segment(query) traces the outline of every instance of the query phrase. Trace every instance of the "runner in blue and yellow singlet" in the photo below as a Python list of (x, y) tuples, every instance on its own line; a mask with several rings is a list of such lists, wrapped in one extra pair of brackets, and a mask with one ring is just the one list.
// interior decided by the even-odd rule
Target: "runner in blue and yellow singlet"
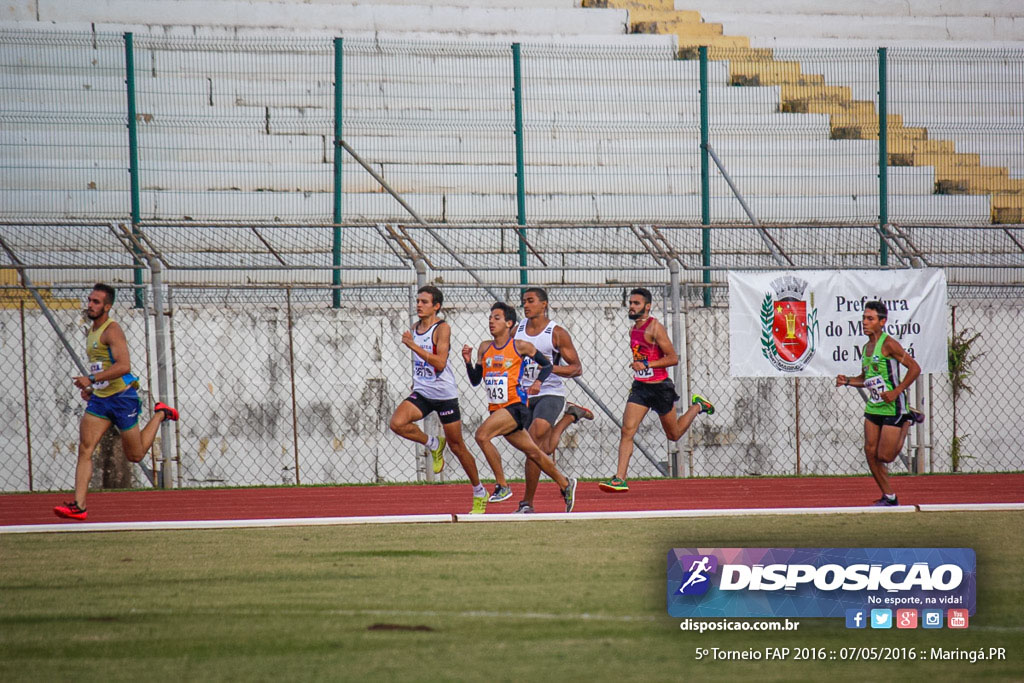
[(53, 512), (60, 517), (82, 520), (87, 519), (86, 496), (93, 469), (92, 455), (100, 439), (112, 424), (116, 426), (121, 435), (124, 454), (130, 462), (140, 462), (152, 445), (159, 425), (165, 419), (178, 420), (177, 410), (158, 402), (154, 407), (154, 416), (141, 431), (138, 425), (141, 403), (137, 392), (138, 380), (131, 372), (131, 365), (126, 338), (118, 323), (108, 317), (115, 298), (115, 290), (107, 285), (97, 282), (89, 296), (85, 314), (93, 323), (87, 338), (88, 375), (73, 377), (73, 383), (81, 392), (82, 398), (88, 401), (80, 426), (80, 437), (75, 478), (75, 500), (55, 507)]
[[(855, 377), (837, 375), (836, 386), (862, 387), (869, 392), (864, 413), (864, 449), (869, 468), (883, 495), (875, 504), (879, 506), (898, 506), (898, 500), (889, 483), (887, 465), (895, 460), (901, 449), (911, 423), (923, 421), (923, 415), (908, 406), (906, 392), (920, 374), (920, 367), (911, 355), (894, 339), (884, 331), (887, 315), (887, 307), (879, 301), (866, 302), (862, 320), (864, 333), (869, 337), (863, 351), (861, 374)], [(901, 378), (901, 366), (906, 367), (906, 374)]]
[[(489, 502), (501, 502), (511, 498), (512, 493), (504, 474), (500, 456), (491, 439), (501, 436), (522, 452), (560, 486), (567, 512), (571, 512), (575, 503), (576, 478), (568, 478), (559, 471), (554, 462), (532, 439), (526, 429), (529, 423), (529, 413), (526, 403), (528, 391), (534, 383), (541, 384), (552, 372), (552, 362), (530, 342), (514, 340), (513, 333), (517, 320), (515, 309), (503, 302), (497, 302), (490, 308), (489, 329), (493, 339), (480, 343), (477, 356), (480, 361), (473, 365), (473, 348), (467, 344), (462, 349), (470, 382), (477, 387), (482, 381), (486, 387), (490, 414), (477, 430), (475, 438), (495, 475), (496, 486)], [(541, 367), (533, 382), (523, 379), (523, 360), (530, 357)]]

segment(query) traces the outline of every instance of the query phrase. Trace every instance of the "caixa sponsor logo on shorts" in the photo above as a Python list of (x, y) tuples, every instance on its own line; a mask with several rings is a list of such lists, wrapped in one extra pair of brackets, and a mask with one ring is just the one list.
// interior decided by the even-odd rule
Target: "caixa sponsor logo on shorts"
[(681, 617), (842, 617), (849, 608), (884, 606), (918, 607), (953, 606), (974, 612), (976, 586), (975, 555), (973, 549), (961, 548), (677, 548), (669, 551), (667, 575), (667, 607), (670, 615)]

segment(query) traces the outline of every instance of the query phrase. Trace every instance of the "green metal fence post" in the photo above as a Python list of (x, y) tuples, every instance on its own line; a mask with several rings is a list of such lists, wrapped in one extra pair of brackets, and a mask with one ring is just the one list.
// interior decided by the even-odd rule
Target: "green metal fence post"
[[(130, 31), (123, 34), (125, 49), (126, 73), (127, 115), (129, 150), (130, 195), (132, 231), (138, 236), (139, 231), (138, 227), (141, 220), (138, 153), (138, 146), (133, 36)], [(142, 262), (136, 247), (135, 252), (134, 258), (136, 266), (134, 270), (134, 308), (142, 308), (145, 304), (144, 292), (142, 288), (143, 280)]]
[[(526, 220), (523, 119), (521, 69), (521, 43), (512, 43), (514, 107), (515, 117), (517, 217), (518, 226), (526, 226)], [(519, 249), (520, 283), (525, 286), (529, 281), (527, 269), (526, 228), (519, 228)]]
[[(709, 155), (707, 146), (709, 142), (709, 104), (708, 81), (708, 50), (706, 46), (699, 47), (700, 99), (701, 172), (701, 209), (702, 215), (701, 222), (703, 226), (710, 226), (711, 220), (710, 197), (710, 176)], [(704, 284), (703, 291), (703, 306), (711, 307), (710, 274), (711, 257), (710, 234), (710, 227), (703, 227), (701, 233), (702, 280)]]
[(334, 43), (334, 128), (333, 195), (332, 282), (332, 308), (340, 308), (341, 294), (339, 287), (341, 283), (341, 259), (342, 237), (340, 224), (342, 220), (342, 173), (343, 151), (341, 144), (343, 132), (342, 124), (343, 98), (343, 38), (335, 38)]
[[(887, 147), (887, 52), (885, 47), (878, 48), (878, 97), (879, 131), (879, 225), (882, 232), (887, 231), (888, 219), (888, 200), (887, 177), (888, 160)], [(884, 266), (888, 265), (888, 246), (884, 238), (880, 236), (880, 264)]]

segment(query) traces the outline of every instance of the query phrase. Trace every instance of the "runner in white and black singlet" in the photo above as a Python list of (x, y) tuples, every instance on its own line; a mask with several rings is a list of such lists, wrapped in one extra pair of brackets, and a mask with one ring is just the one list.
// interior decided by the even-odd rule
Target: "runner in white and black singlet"
[[(563, 432), (569, 425), (582, 419), (593, 420), (593, 414), (589, 409), (572, 403), (566, 404), (565, 379), (582, 375), (582, 365), (569, 333), (562, 327), (548, 318), (548, 294), (542, 287), (530, 287), (523, 292), (522, 301), (525, 317), (516, 327), (514, 339), (531, 343), (553, 363), (553, 371), (537, 389), (534, 384), (527, 390), (530, 419), (529, 434), (546, 454), (553, 456)], [(534, 513), (534, 499), (541, 473), (539, 467), (531, 460), (527, 459), (525, 473), (526, 489), (515, 513)], [(530, 359), (525, 359), (524, 380), (535, 380), (540, 367)]]
[[(418, 289), (416, 301), (417, 324), (402, 335), (402, 341), (414, 354), (413, 391), (396, 409), (390, 420), (390, 429), (399, 436), (427, 446), (431, 453), (434, 473), (440, 473), (444, 465), (443, 454), (446, 444), (459, 460), (473, 487), (473, 513), (484, 513), (488, 496), (480, 482), (476, 464), (463, 439), (457, 389), (453, 373), (448, 363), (451, 330), (449, 324), (437, 316), (443, 302), (443, 293), (436, 287), (428, 285)], [(445, 436), (428, 435), (414, 423), (436, 410)]]

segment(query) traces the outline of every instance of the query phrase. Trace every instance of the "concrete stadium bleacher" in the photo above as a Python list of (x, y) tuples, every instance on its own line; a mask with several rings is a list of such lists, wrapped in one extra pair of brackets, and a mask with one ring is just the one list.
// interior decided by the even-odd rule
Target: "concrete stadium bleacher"
[[(165, 0), (78, 3), (41, 0), (9, 5), (5, 28), (98, 32), (133, 30), (142, 64), (138, 88), (141, 180), (146, 217), (174, 220), (328, 220), (330, 207), (333, 91), (329, 44), (321, 40), (320, 55), (294, 49), (282, 71), (279, 56), (210, 52), (206, 41), (314, 39), (343, 34), (347, 41), (386, 46), (392, 40), (439, 46), (435, 58), (384, 51), (346, 54), (345, 137), (429, 220), (459, 222), (512, 221), (515, 213), (510, 77), (460, 80), (459, 55), (444, 52), (459, 41), (489, 45), (472, 58), (475, 72), (509, 73), (508, 41), (511, 37), (540, 52), (579, 45), (588, 59), (573, 60), (574, 81), (558, 62), (529, 61), (525, 143), (529, 221), (573, 222), (654, 220), (689, 223), (700, 219), (697, 63), (672, 58), (690, 27), (696, 40), (723, 47), (777, 45), (761, 31), (732, 40), (738, 16), (751, 27), (820, 24), (826, 34), (850, 16), (824, 20), (811, 3), (786, 0), (767, 9), (753, 2), (599, 1), (614, 8), (583, 9), (565, 0), (453, 0), (442, 6), (415, 0), (376, 3)], [(877, 161), (869, 115), (854, 117), (820, 105), (831, 84), (848, 86), (843, 106), (870, 100), (871, 83), (842, 84), (842, 74), (795, 68), (800, 84), (819, 74), (814, 86), (795, 85), (782, 47), (769, 57), (758, 48), (749, 59), (710, 64), (714, 144), (757, 214), (778, 222), (870, 222), (877, 213)], [(0, 42), (0, 59), (19, 68), (3, 76), (5, 125), (0, 134), (8, 162), (0, 175), (7, 216), (37, 216), (41, 205), (63, 218), (125, 215), (124, 128), (91, 125), (88, 118), (123, 109), (123, 53), (69, 45), (56, 65), (52, 49)], [(925, 111), (893, 99), (890, 156), (891, 219), (915, 216), (959, 222), (990, 222), (994, 212), (988, 195), (994, 188), (1016, 193), (1021, 156), (980, 135), (934, 139), (939, 131), (958, 132), (941, 119), (914, 126)], [(346, 221), (407, 219), (371, 178), (346, 157), (343, 178)], [(717, 173), (713, 173), (711, 206), (714, 221), (746, 221), (746, 216)], [(891, 25), (893, 18), (878, 1), (854, 0), (845, 9)], [(1013, 121), (1020, 108), (1020, 95), (985, 108), (990, 121)], [(199, 41), (193, 49), (159, 50), (145, 41), (169, 36)], [(1012, 29), (969, 37), (979, 17), (966, 14), (962, 28), (946, 33), (990, 41)], [(49, 130), (41, 142), (32, 122), (69, 118), (75, 126)], [(1003, 22), (1016, 16), (1010, 2), (980, 4)], [(631, 49), (636, 45), (637, 59), (594, 59), (602, 50)], [(626, 33), (628, 27), (653, 30), (664, 20), (672, 35)], [(950, 19), (936, 11), (914, 19), (933, 27)], [(202, 115), (217, 123), (212, 131), (189, 125)], [(369, 60), (390, 60), (386, 65), (360, 70)], [(442, 84), (425, 78), (437, 72), (449, 75)], [(934, 194), (944, 178), (952, 194)], [(676, 13), (673, 19), (659, 18), (669, 5)], [(854, 41), (860, 23), (848, 21)], [(1006, 172), (983, 170), (997, 162)]]

